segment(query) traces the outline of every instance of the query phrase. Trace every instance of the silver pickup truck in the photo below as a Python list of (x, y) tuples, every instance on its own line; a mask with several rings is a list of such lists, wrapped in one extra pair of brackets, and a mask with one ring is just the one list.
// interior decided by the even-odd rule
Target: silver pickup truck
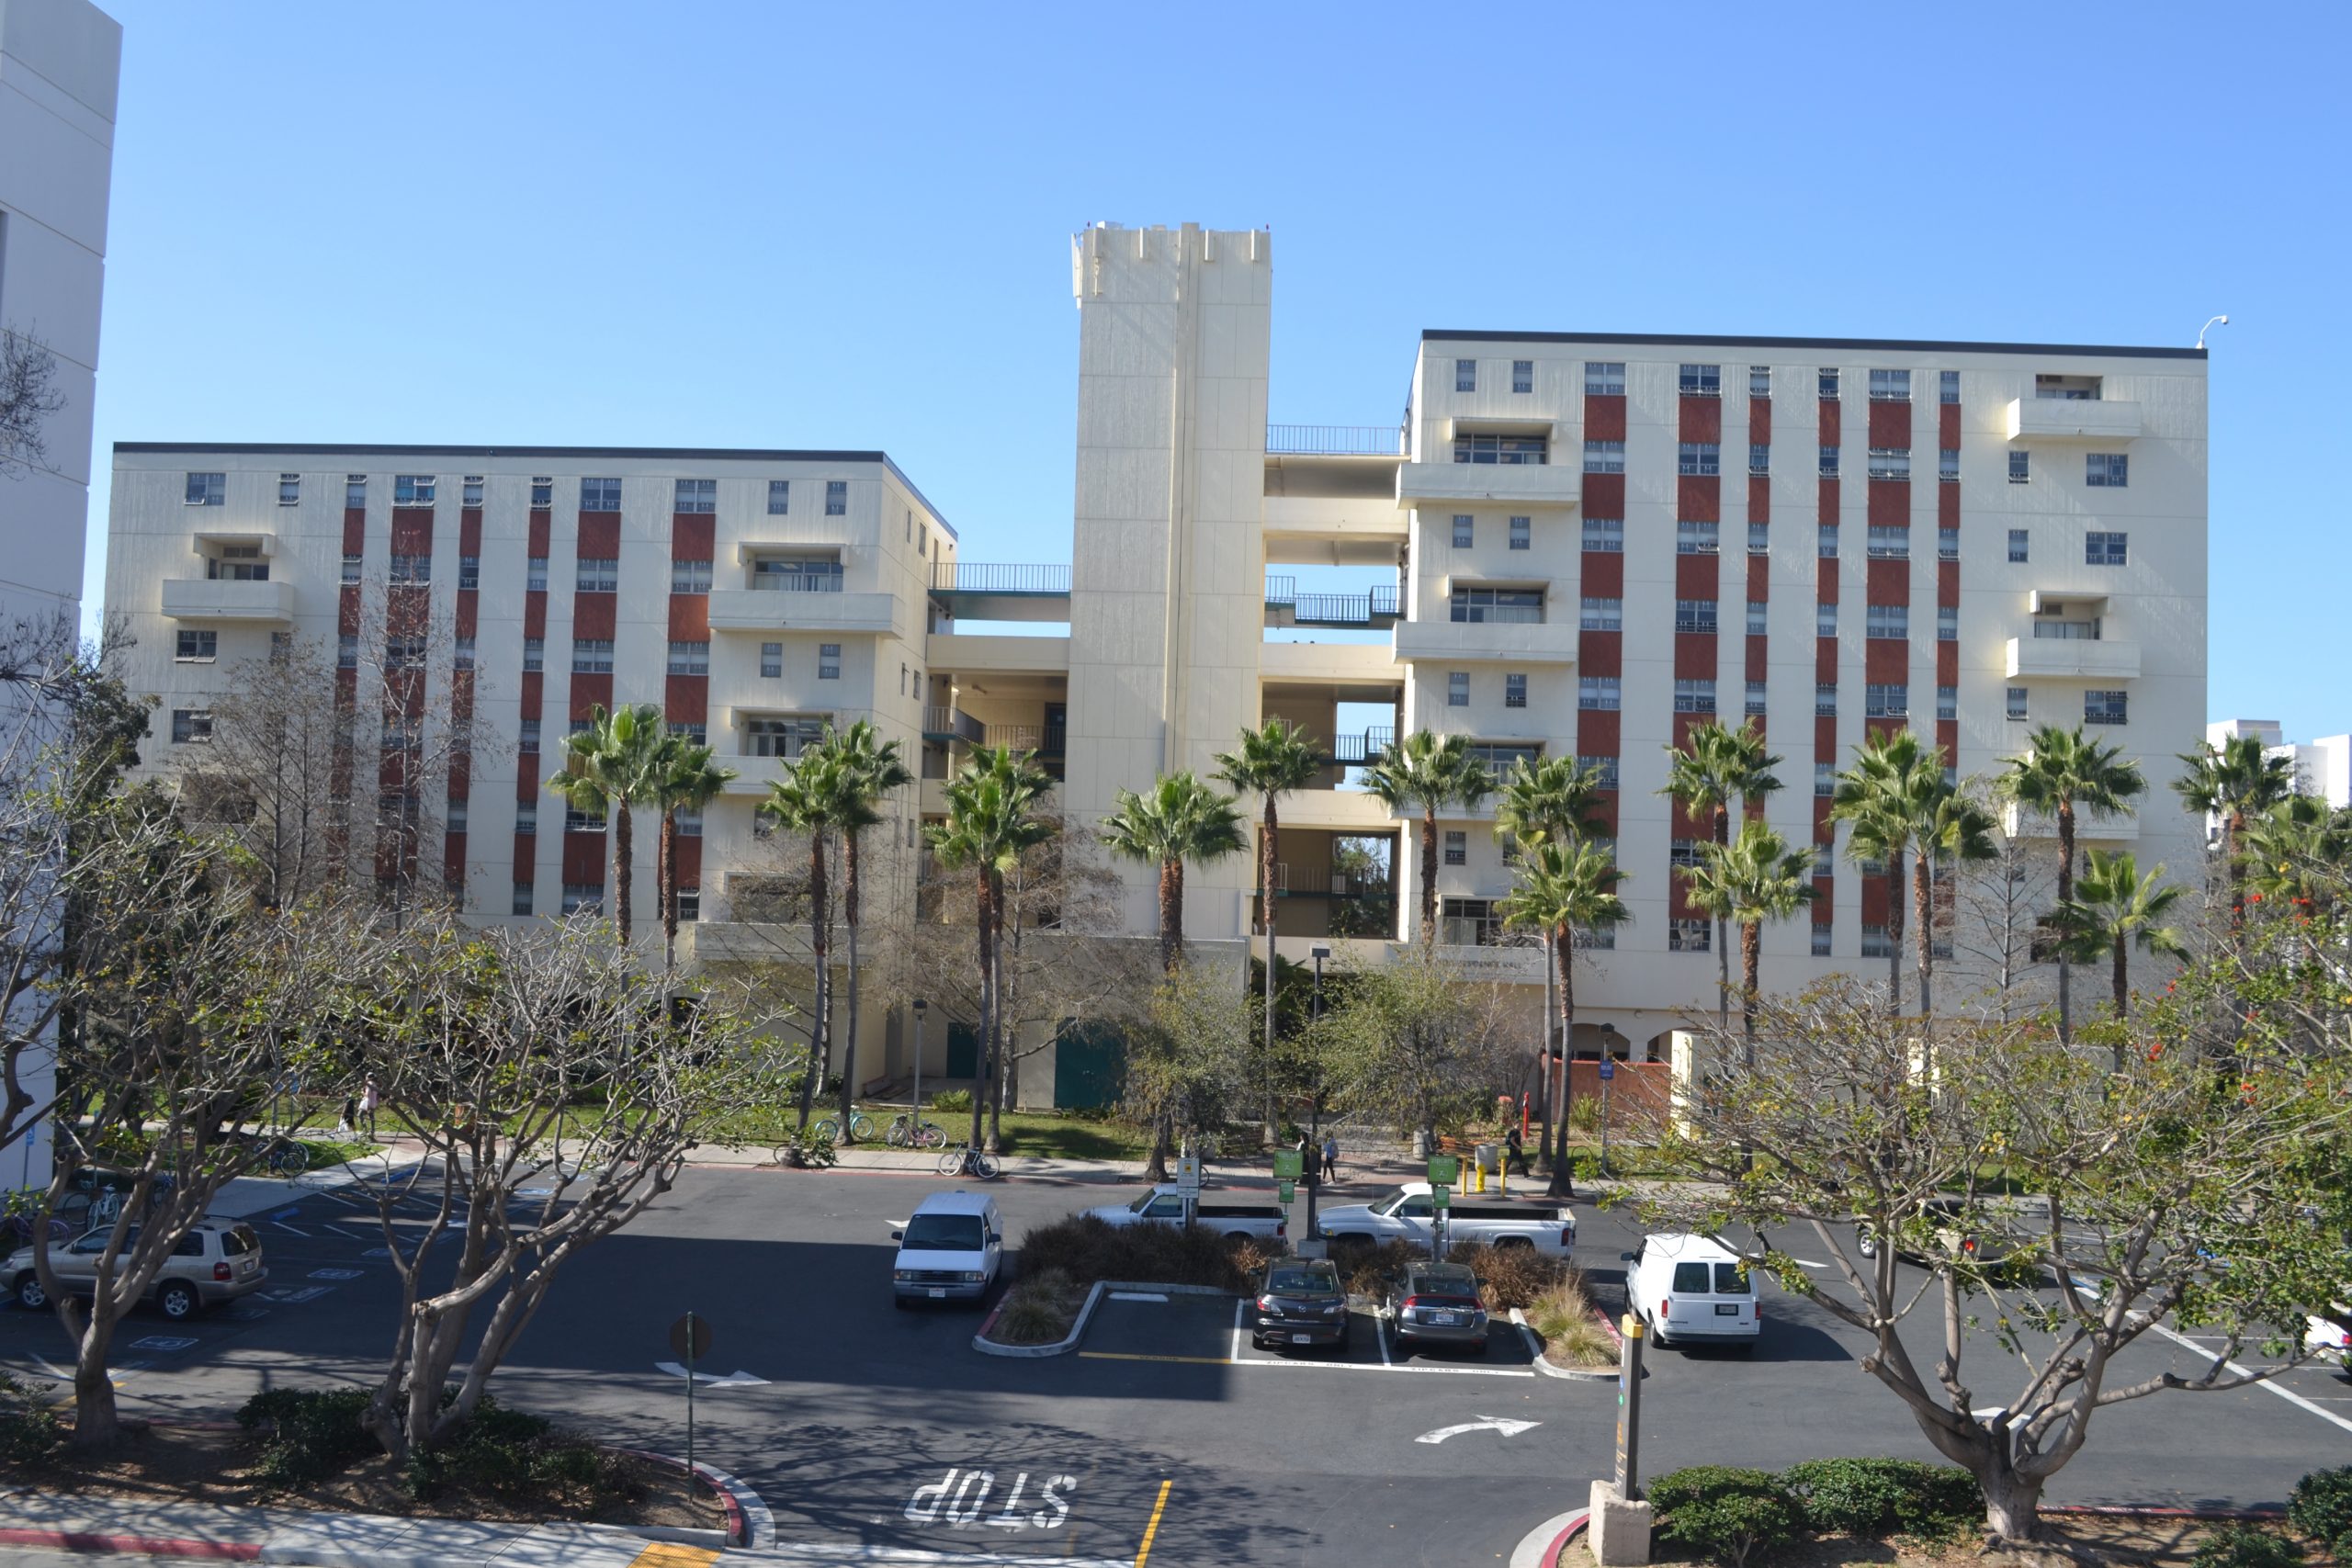
[[(1257, 1202), (1232, 1198), (1211, 1199), (1204, 1196), (1195, 1204), (1195, 1225), (1232, 1239), (1252, 1237), (1280, 1242), (1286, 1238), (1287, 1214), (1283, 1207), (1270, 1198)], [(1160, 1184), (1126, 1203), (1092, 1208), (1084, 1213), (1115, 1227), (1154, 1223), (1182, 1224), (1184, 1205), (1179, 1187)]]
[[(1479, 1242), (1497, 1247), (1526, 1246), (1549, 1255), (1566, 1257), (1573, 1251), (1577, 1224), (1571, 1210), (1557, 1201), (1457, 1197), (1449, 1204), (1447, 1235), (1450, 1243)], [(1427, 1247), (1430, 1243), (1435, 1212), (1430, 1184), (1410, 1182), (1373, 1203), (1323, 1208), (1318, 1224), (1325, 1235), (1337, 1244), (1404, 1240)]]

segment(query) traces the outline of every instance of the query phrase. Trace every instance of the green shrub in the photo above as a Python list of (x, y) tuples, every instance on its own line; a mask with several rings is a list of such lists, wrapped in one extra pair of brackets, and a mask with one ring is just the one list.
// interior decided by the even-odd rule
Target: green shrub
[(2228, 1526), (2212, 1532), (2199, 1543), (2192, 1558), (2193, 1568), (2300, 1568), (2303, 1557), (2300, 1547), (2278, 1535), (2245, 1524)]
[(372, 1396), (368, 1390), (277, 1388), (253, 1395), (235, 1416), (240, 1426), (262, 1438), (254, 1473), (266, 1487), (281, 1488), (309, 1484), (333, 1477), (379, 1449), (376, 1438), (360, 1426)]
[[(2312, 1472), (2301, 1478), (2288, 1495), (2287, 1518), (2303, 1534), (2322, 1542), (2338, 1543), (2352, 1536), (2352, 1466)], [(2338, 1557), (2345, 1555), (2339, 1547)]]
[(945, 1113), (969, 1113), (974, 1103), (970, 1090), (954, 1089), (934, 1095), (928, 1107), (932, 1111)]
[(1475, 1242), (1449, 1247), (1446, 1260), (1470, 1268), (1481, 1281), (1481, 1296), (1489, 1312), (1502, 1314), (1515, 1307), (1524, 1310), (1560, 1287), (1571, 1272), (1565, 1259), (1539, 1252), (1533, 1247), (1489, 1247)]
[(23, 1382), (0, 1371), (0, 1462), (20, 1467), (35, 1465), (51, 1457), (62, 1445), (64, 1434), (51, 1404), (36, 1398)]
[(1671, 1472), (1648, 1483), (1645, 1494), (1657, 1516), (1664, 1517), (1683, 1505), (1736, 1495), (1754, 1495), (1787, 1497), (1789, 1494), (1778, 1476), (1770, 1472), (1738, 1467), (1700, 1465)]
[(1729, 1568), (1742, 1568), (1752, 1553), (1788, 1543), (1804, 1529), (1803, 1507), (1770, 1472), (1702, 1465), (1670, 1473), (1649, 1485), (1648, 1497), (1656, 1512), (1658, 1540), (1683, 1550), (1702, 1553)]
[(1008, 1292), (991, 1332), (991, 1337), (1009, 1344), (1040, 1344), (1059, 1340), (1069, 1333), (1077, 1306), (1087, 1293), (1065, 1271), (1051, 1269), (1027, 1272)]
[(1874, 1539), (1898, 1534), (1931, 1540), (1951, 1540), (1984, 1518), (1982, 1497), (1973, 1477), (1962, 1469), (1904, 1460), (1852, 1458), (1804, 1461), (1781, 1471), (1780, 1480), (1797, 1497), (1811, 1530)]
[(1116, 1227), (1082, 1213), (1032, 1229), (1022, 1238), (1021, 1263), (1023, 1273), (1059, 1272), (1081, 1288), (1102, 1280), (1204, 1285), (1238, 1292), (1251, 1288), (1251, 1280), (1221, 1235), (1209, 1229), (1150, 1224)]

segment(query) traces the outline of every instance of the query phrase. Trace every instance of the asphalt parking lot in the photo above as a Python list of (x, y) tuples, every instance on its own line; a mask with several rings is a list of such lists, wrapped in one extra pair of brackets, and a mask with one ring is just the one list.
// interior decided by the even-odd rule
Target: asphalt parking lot
[[(696, 1403), (700, 1453), (755, 1486), (776, 1516), (780, 1539), (827, 1545), (1132, 1563), (1148, 1534), (1153, 1564), (1490, 1562), (1542, 1518), (1575, 1506), (1612, 1461), (1614, 1385), (1537, 1376), (1516, 1336), (1498, 1331), (1487, 1358), (1396, 1355), (1372, 1318), (1358, 1315), (1347, 1350), (1258, 1351), (1227, 1297), (1110, 1302), (1078, 1355), (1042, 1359), (985, 1358), (969, 1348), (978, 1312), (890, 1309), (891, 1224), (943, 1182), (931, 1177), (696, 1168), (632, 1230), (591, 1248), (571, 1264), (495, 1385), (502, 1399), (611, 1439), (681, 1452), (685, 1403), (665, 1333), (691, 1307), (715, 1332)], [(254, 1216), (273, 1276), (266, 1291), (183, 1325), (141, 1312), (122, 1335), (121, 1395), (129, 1414), (220, 1416), (260, 1387), (370, 1382), (395, 1331), (395, 1283), (371, 1206), (317, 1193)], [(1813, 1455), (1876, 1452), (1933, 1457), (1900, 1404), (1860, 1371), (1860, 1341), (1826, 1313), (1766, 1287), (1763, 1337), (1752, 1357), (1654, 1348), (1644, 1391), (1645, 1470), (1706, 1461), (1780, 1466)], [(2351, 1459), (2352, 1383), (2324, 1369), (2290, 1374), (2298, 1404), (2267, 1390), (2165, 1395), (2101, 1412), (2087, 1451), (2058, 1476), (2052, 1500), (2275, 1505), (2301, 1472)], [(1622, 1252), (1638, 1235), (1630, 1218), (1580, 1208), (1578, 1259), (1603, 1302), (1622, 1305)], [(0, 1312), (0, 1364), (36, 1379), (62, 1372), (63, 1338), (51, 1316)], [(1101, 1186), (1023, 1180), (995, 1187), (1011, 1234), (1103, 1200)], [(2017, 1376), (1984, 1346), (1972, 1349), (1969, 1371), (1994, 1404)], [(2190, 1350), (2165, 1342), (2134, 1350), (2132, 1370), (2192, 1366)], [(1823, 1257), (1792, 1235), (1783, 1242), (1801, 1259)]]

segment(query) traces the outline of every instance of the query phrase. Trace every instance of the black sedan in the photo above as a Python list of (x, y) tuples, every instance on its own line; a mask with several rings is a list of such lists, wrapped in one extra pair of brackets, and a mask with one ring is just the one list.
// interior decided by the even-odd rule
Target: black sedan
[(1268, 1265), (1263, 1284), (1253, 1303), (1252, 1338), (1257, 1347), (1335, 1346), (1344, 1348), (1348, 1339), (1348, 1299), (1335, 1267), (1327, 1260), (1286, 1258)]

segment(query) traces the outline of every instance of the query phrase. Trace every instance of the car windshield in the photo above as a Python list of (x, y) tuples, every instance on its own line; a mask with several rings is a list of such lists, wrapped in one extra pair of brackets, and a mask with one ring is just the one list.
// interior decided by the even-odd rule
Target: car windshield
[(983, 1226), (979, 1216), (968, 1214), (917, 1214), (910, 1219), (904, 1232), (900, 1246), (907, 1250), (978, 1251), (982, 1247)]
[(1409, 1277), (1408, 1285), (1412, 1292), (1442, 1296), (1465, 1298), (1476, 1297), (1477, 1291), (1476, 1277), (1468, 1268), (1439, 1266), (1418, 1269)]
[(1295, 1295), (1336, 1294), (1338, 1291), (1336, 1272), (1328, 1268), (1318, 1269), (1308, 1267), (1278, 1268), (1269, 1270), (1268, 1293)]

